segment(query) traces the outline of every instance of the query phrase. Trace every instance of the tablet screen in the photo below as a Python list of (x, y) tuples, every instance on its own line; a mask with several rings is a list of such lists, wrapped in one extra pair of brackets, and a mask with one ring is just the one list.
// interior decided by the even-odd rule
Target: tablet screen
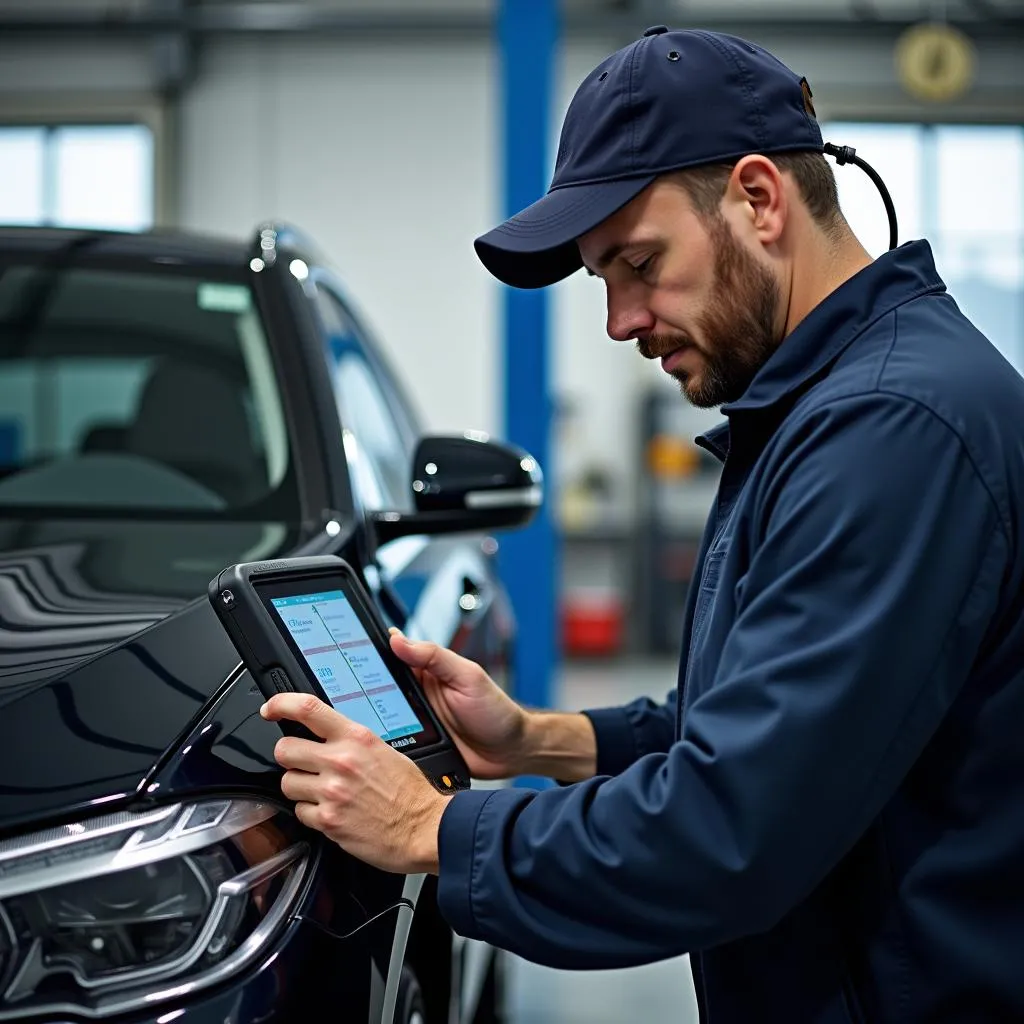
[(415, 746), (427, 741), (434, 730), (426, 726), (395, 679), (344, 592), (339, 589), (326, 589), (308, 593), (268, 598), (298, 653), (335, 708), (347, 717), (362, 724), (397, 748)]

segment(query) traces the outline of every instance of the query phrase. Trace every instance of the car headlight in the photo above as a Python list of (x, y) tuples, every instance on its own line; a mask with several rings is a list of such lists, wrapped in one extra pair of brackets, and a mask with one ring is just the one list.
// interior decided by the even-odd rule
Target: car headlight
[(223, 799), (165, 806), (147, 812), (114, 814), (0, 842), (0, 1019), (57, 1011), (99, 1017), (175, 997), (217, 982), (245, 966), (260, 953), (296, 902), (310, 861), (310, 852), (293, 817), (265, 802)]

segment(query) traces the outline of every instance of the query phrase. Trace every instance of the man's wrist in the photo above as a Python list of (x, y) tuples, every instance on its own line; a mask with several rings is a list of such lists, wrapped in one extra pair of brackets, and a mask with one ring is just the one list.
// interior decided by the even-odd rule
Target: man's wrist
[(595, 731), (589, 719), (584, 714), (532, 711), (527, 713), (523, 739), (523, 774), (544, 776), (567, 782), (573, 782), (592, 777), (596, 772), (597, 748)]
[(413, 848), (413, 863), (409, 873), (418, 873), (439, 874), (439, 837), (441, 820), (452, 797), (435, 792), (431, 794), (433, 799), (424, 805)]

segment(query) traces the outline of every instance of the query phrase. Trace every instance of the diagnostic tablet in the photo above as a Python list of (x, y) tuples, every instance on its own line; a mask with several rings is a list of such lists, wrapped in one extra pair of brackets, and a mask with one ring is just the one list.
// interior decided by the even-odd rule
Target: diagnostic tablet
[[(449, 791), (468, 786), (468, 772), (459, 753), (433, 713), (410, 669), (391, 650), (386, 630), (368, 594), (350, 565), (334, 555), (232, 565), (210, 582), (209, 597), (221, 621), (265, 698), (281, 692), (310, 692), (415, 760), (440, 790)], [(285, 732), (310, 738), (308, 733), (294, 722), (280, 722)]]

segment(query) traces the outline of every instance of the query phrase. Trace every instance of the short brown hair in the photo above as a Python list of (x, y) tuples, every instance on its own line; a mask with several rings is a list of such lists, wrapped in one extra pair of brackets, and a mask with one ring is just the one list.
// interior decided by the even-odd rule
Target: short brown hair
[[(833, 171), (823, 154), (811, 150), (770, 154), (769, 158), (783, 173), (788, 172), (793, 176), (802, 199), (815, 222), (830, 236), (836, 235), (842, 228), (844, 221), (839, 203), (837, 186)], [(729, 176), (736, 164), (715, 164), (681, 170), (673, 175), (688, 192), (696, 212), (704, 218), (717, 214)]]

